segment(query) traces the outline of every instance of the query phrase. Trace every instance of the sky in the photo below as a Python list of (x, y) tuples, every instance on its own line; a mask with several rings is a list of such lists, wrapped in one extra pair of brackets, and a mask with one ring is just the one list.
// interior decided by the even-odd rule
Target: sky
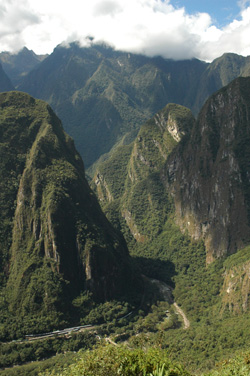
[(91, 43), (107, 43), (115, 49), (152, 56), (159, 55), (177, 60), (196, 58), (207, 61), (211, 61), (226, 52), (232, 52), (245, 56), (250, 55), (250, 0), (123, 0), (4, 0), (0, 0), (0, 51), (16, 52), (25, 46), (38, 54), (51, 53), (56, 46), (62, 43), (67, 44), (76, 40), (83, 46), (87, 46)]

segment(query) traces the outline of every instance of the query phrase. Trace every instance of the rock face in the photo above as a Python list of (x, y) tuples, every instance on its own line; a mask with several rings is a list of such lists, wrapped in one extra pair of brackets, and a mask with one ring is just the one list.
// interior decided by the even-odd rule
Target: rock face
[(165, 172), (166, 185), (174, 199), (177, 222), (183, 231), (187, 230), (194, 239), (204, 239), (207, 251), (207, 263), (212, 262), (214, 258), (233, 253), (250, 242), (250, 215), (250, 167), (249, 163), (250, 151), (250, 78), (238, 78), (229, 85), (213, 95), (205, 104), (199, 115), (197, 122), (188, 141), (181, 143), (174, 153), (170, 157), (166, 165)]
[(250, 240), (250, 99), (250, 78), (238, 78), (229, 85), (217, 92), (205, 103), (196, 122), (190, 111), (181, 106), (169, 104), (142, 127), (137, 137), (129, 149), (118, 149), (112, 159), (106, 161), (99, 169), (95, 180), (97, 192), (105, 212), (110, 213), (119, 210), (130, 232), (137, 242), (145, 243), (159, 234), (164, 223), (169, 216), (173, 202), (176, 222), (184, 233), (186, 229), (194, 240), (204, 240), (206, 248), (206, 260), (209, 264), (216, 258), (229, 255), (249, 244)]
[(150, 120), (142, 126), (134, 142), (130, 145), (119, 149), (114, 153), (113, 157), (101, 166), (93, 180), (98, 197), (106, 213), (119, 210), (121, 216), (134, 239), (138, 242), (143, 243), (148, 241), (159, 232), (169, 212), (170, 203), (161, 178), (161, 171), (169, 155), (180, 141), (193, 127), (195, 120), (190, 110), (182, 106), (174, 104), (168, 104)]
[(126, 245), (121, 235), (114, 230), (102, 212), (96, 199), (89, 187), (85, 178), (83, 163), (74, 146), (72, 139), (64, 133), (60, 121), (46, 103), (19, 92), (9, 92), (0, 95), (0, 133), (1, 137), (0, 152), (1, 156), (0, 175), (0, 196), (1, 212), (0, 235), (0, 268), (2, 280), (11, 312), (20, 316), (52, 313), (63, 312), (74, 296), (85, 290), (89, 290), (97, 300), (101, 301), (119, 296), (125, 293), (130, 281), (130, 263)]

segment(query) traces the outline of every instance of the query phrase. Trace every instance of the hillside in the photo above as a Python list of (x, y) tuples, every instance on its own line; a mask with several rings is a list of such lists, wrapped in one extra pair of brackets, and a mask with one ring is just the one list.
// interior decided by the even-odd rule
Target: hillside
[(87, 291), (92, 294), (92, 300), (101, 302), (126, 295), (132, 280), (130, 261), (126, 245), (122, 237), (107, 221), (85, 179), (84, 166), (71, 138), (65, 134), (60, 121), (46, 103), (19, 92), (0, 93), (0, 133), (1, 137), (0, 150), (0, 203), (1, 207), (0, 234), (1, 312), (0, 338), (17, 337), (25, 333), (46, 331), (79, 320), (79, 309), (87, 313), (90, 302), (89, 298), (83, 299), (81, 305), (77, 308), (72, 305), (73, 299)]
[(130, 145), (126, 146), (122, 146), (115, 151), (110, 159), (100, 165), (93, 180), (94, 184), (93, 186), (104, 210), (110, 218), (115, 216), (115, 210), (118, 206), (121, 215), (120, 222), (120, 229), (124, 221), (135, 239), (142, 243), (155, 237), (166, 220), (171, 204), (170, 200), (167, 193), (163, 195), (164, 189), (160, 172), (169, 156), (182, 137), (186, 135), (191, 130), (195, 120), (190, 110), (182, 106), (173, 104), (168, 104), (164, 109), (160, 111), (150, 120), (142, 126), (134, 142)]

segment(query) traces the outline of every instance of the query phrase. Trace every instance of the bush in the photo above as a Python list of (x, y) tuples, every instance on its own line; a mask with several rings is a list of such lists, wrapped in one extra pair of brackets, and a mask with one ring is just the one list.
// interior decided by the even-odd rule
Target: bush
[(146, 351), (139, 349), (130, 349), (124, 346), (114, 346), (107, 344), (109, 345), (103, 345), (91, 351), (86, 351), (80, 354), (76, 363), (64, 369), (62, 372), (56, 373), (56, 371), (40, 374), (40, 376), (50, 376), (54, 375), (67, 376), (83, 376), (113, 376), (117, 375), (124, 376), (148, 376), (153, 373), (155, 375), (156, 370), (164, 367), (165, 372), (164, 376), (189, 376), (190, 374), (181, 366), (171, 362), (168, 357), (166, 351), (158, 348), (150, 348)]

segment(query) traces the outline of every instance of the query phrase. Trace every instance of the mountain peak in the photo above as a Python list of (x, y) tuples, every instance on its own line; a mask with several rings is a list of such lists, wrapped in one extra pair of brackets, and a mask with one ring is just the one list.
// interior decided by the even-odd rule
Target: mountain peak
[(41, 326), (41, 317), (46, 318), (43, 330), (47, 326), (58, 326), (60, 319), (67, 319), (72, 299), (82, 292), (91, 291), (95, 300), (102, 301), (119, 296), (125, 293), (128, 280), (131, 280), (129, 255), (122, 236), (114, 230), (102, 212), (96, 199), (89, 187), (85, 178), (83, 163), (74, 146), (72, 139), (64, 133), (61, 123), (52, 110), (45, 102), (35, 99), (24, 93), (18, 92), (0, 93), (0, 125), (1, 143), (0, 147), (1, 163), (1, 187), (0, 191), (1, 217), (0, 225), (1, 245), (0, 251), (2, 284), (8, 305), (9, 314), (15, 318), (18, 313), (20, 322), (31, 315), (39, 321), (36, 325)]

